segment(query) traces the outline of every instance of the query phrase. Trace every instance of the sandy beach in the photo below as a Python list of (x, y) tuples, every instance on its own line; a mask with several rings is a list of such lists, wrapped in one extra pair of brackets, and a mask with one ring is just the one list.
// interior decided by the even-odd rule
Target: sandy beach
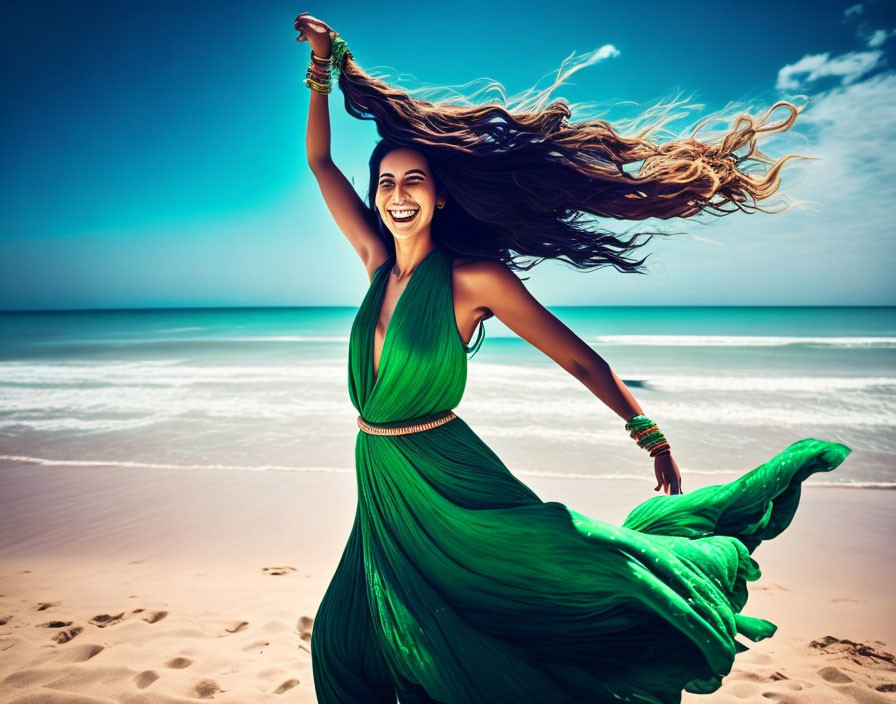
[[(355, 477), (351, 472), (265, 472), (7, 464), (0, 477), (0, 702), (22, 704), (176, 703), (208, 699), (220, 702), (315, 701), (309, 641), (316, 609), (337, 564), (352, 522), (356, 500)], [(893, 491), (805, 486), (799, 511), (788, 531), (754, 551), (764, 575), (751, 585), (745, 613), (778, 623), (778, 633), (741, 654), (719, 692), (706, 696), (685, 693), (684, 702), (896, 702), (896, 621), (893, 608), (894, 544)], [(588, 515), (618, 524), (638, 502), (653, 496), (651, 481), (524, 477), (542, 499), (560, 501)]]

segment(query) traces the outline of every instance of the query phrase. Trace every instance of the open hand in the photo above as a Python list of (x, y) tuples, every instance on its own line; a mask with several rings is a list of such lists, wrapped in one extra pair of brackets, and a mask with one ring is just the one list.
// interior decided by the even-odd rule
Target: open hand
[(654, 458), (654, 465), (655, 473), (658, 483), (653, 491), (658, 491), (662, 486), (665, 494), (679, 494), (683, 493), (681, 486), (681, 477), (680, 472), (675, 461), (670, 453), (656, 455)]

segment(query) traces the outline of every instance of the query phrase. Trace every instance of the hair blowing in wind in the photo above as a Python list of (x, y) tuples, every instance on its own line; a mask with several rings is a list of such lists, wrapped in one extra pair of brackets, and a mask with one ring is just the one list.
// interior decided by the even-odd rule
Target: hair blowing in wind
[[(546, 259), (559, 259), (586, 270), (610, 265), (625, 273), (642, 273), (646, 258), (632, 259), (634, 250), (647, 244), (653, 235), (675, 234), (664, 232), (639, 232), (626, 239), (595, 226), (594, 218), (625, 220), (688, 218), (704, 212), (720, 216), (737, 211), (774, 213), (758, 204), (779, 189), (781, 167), (790, 158), (812, 158), (790, 153), (774, 161), (756, 147), (760, 136), (790, 130), (801, 110), (787, 100), (775, 103), (760, 119), (746, 113), (725, 120), (730, 126), (710, 140), (695, 136), (714, 116), (701, 120), (690, 134), (659, 142), (649, 136), (664, 133), (670, 110), (688, 106), (678, 102), (659, 103), (630, 124), (634, 128), (651, 118), (654, 122), (625, 137), (621, 132), (622, 119), (613, 126), (605, 119), (570, 120), (573, 111), (563, 99), (546, 104), (552, 91), (576, 71), (602, 58), (599, 49), (564, 71), (565, 59), (552, 86), (538, 92), (531, 88), (509, 102), (500, 83), (489, 82), (501, 100), (480, 104), (454, 90), (451, 98), (428, 100), (416, 96), (434, 89), (400, 90), (365, 72), (348, 52), (338, 79), (347, 112), (356, 118), (374, 120), (381, 139), (370, 160), (369, 217), (391, 252), (395, 246), (373, 206), (379, 162), (388, 151), (397, 147), (414, 147), (426, 157), (436, 184), (447, 193), (447, 206), (432, 219), (433, 237), (458, 254), (501, 260), (512, 269), (527, 270)], [(778, 107), (788, 111), (785, 120), (766, 124)], [(766, 164), (765, 173), (747, 173), (748, 165)]]

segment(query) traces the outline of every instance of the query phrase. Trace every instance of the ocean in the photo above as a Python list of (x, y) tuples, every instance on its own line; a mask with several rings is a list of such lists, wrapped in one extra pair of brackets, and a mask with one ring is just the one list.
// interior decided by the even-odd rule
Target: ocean
[[(164, 309), (0, 313), (0, 469), (11, 464), (160, 468), (215, 468), (224, 471), (354, 472), (354, 439), (358, 430), (347, 390), (347, 338), (356, 309), (348, 307)], [(731, 480), (806, 436), (845, 443), (854, 451), (832, 474), (816, 475), (806, 484), (896, 488), (896, 307), (596, 307), (550, 306), (550, 310), (606, 360), (670, 441), (685, 489)], [(482, 348), (470, 360), (466, 393), (456, 411), (517, 476), (554, 475), (609, 480), (634, 477), (655, 486), (652, 459), (628, 436), (623, 420), (557, 364), (492, 318)]]

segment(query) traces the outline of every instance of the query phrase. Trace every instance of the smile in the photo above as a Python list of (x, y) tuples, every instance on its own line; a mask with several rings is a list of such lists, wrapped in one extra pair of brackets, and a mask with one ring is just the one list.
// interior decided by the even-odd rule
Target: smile
[(419, 211), (419, 209), (401, 209), (403, 210), (388, 211), (395, 222), (408, 222), (414, 219)]

